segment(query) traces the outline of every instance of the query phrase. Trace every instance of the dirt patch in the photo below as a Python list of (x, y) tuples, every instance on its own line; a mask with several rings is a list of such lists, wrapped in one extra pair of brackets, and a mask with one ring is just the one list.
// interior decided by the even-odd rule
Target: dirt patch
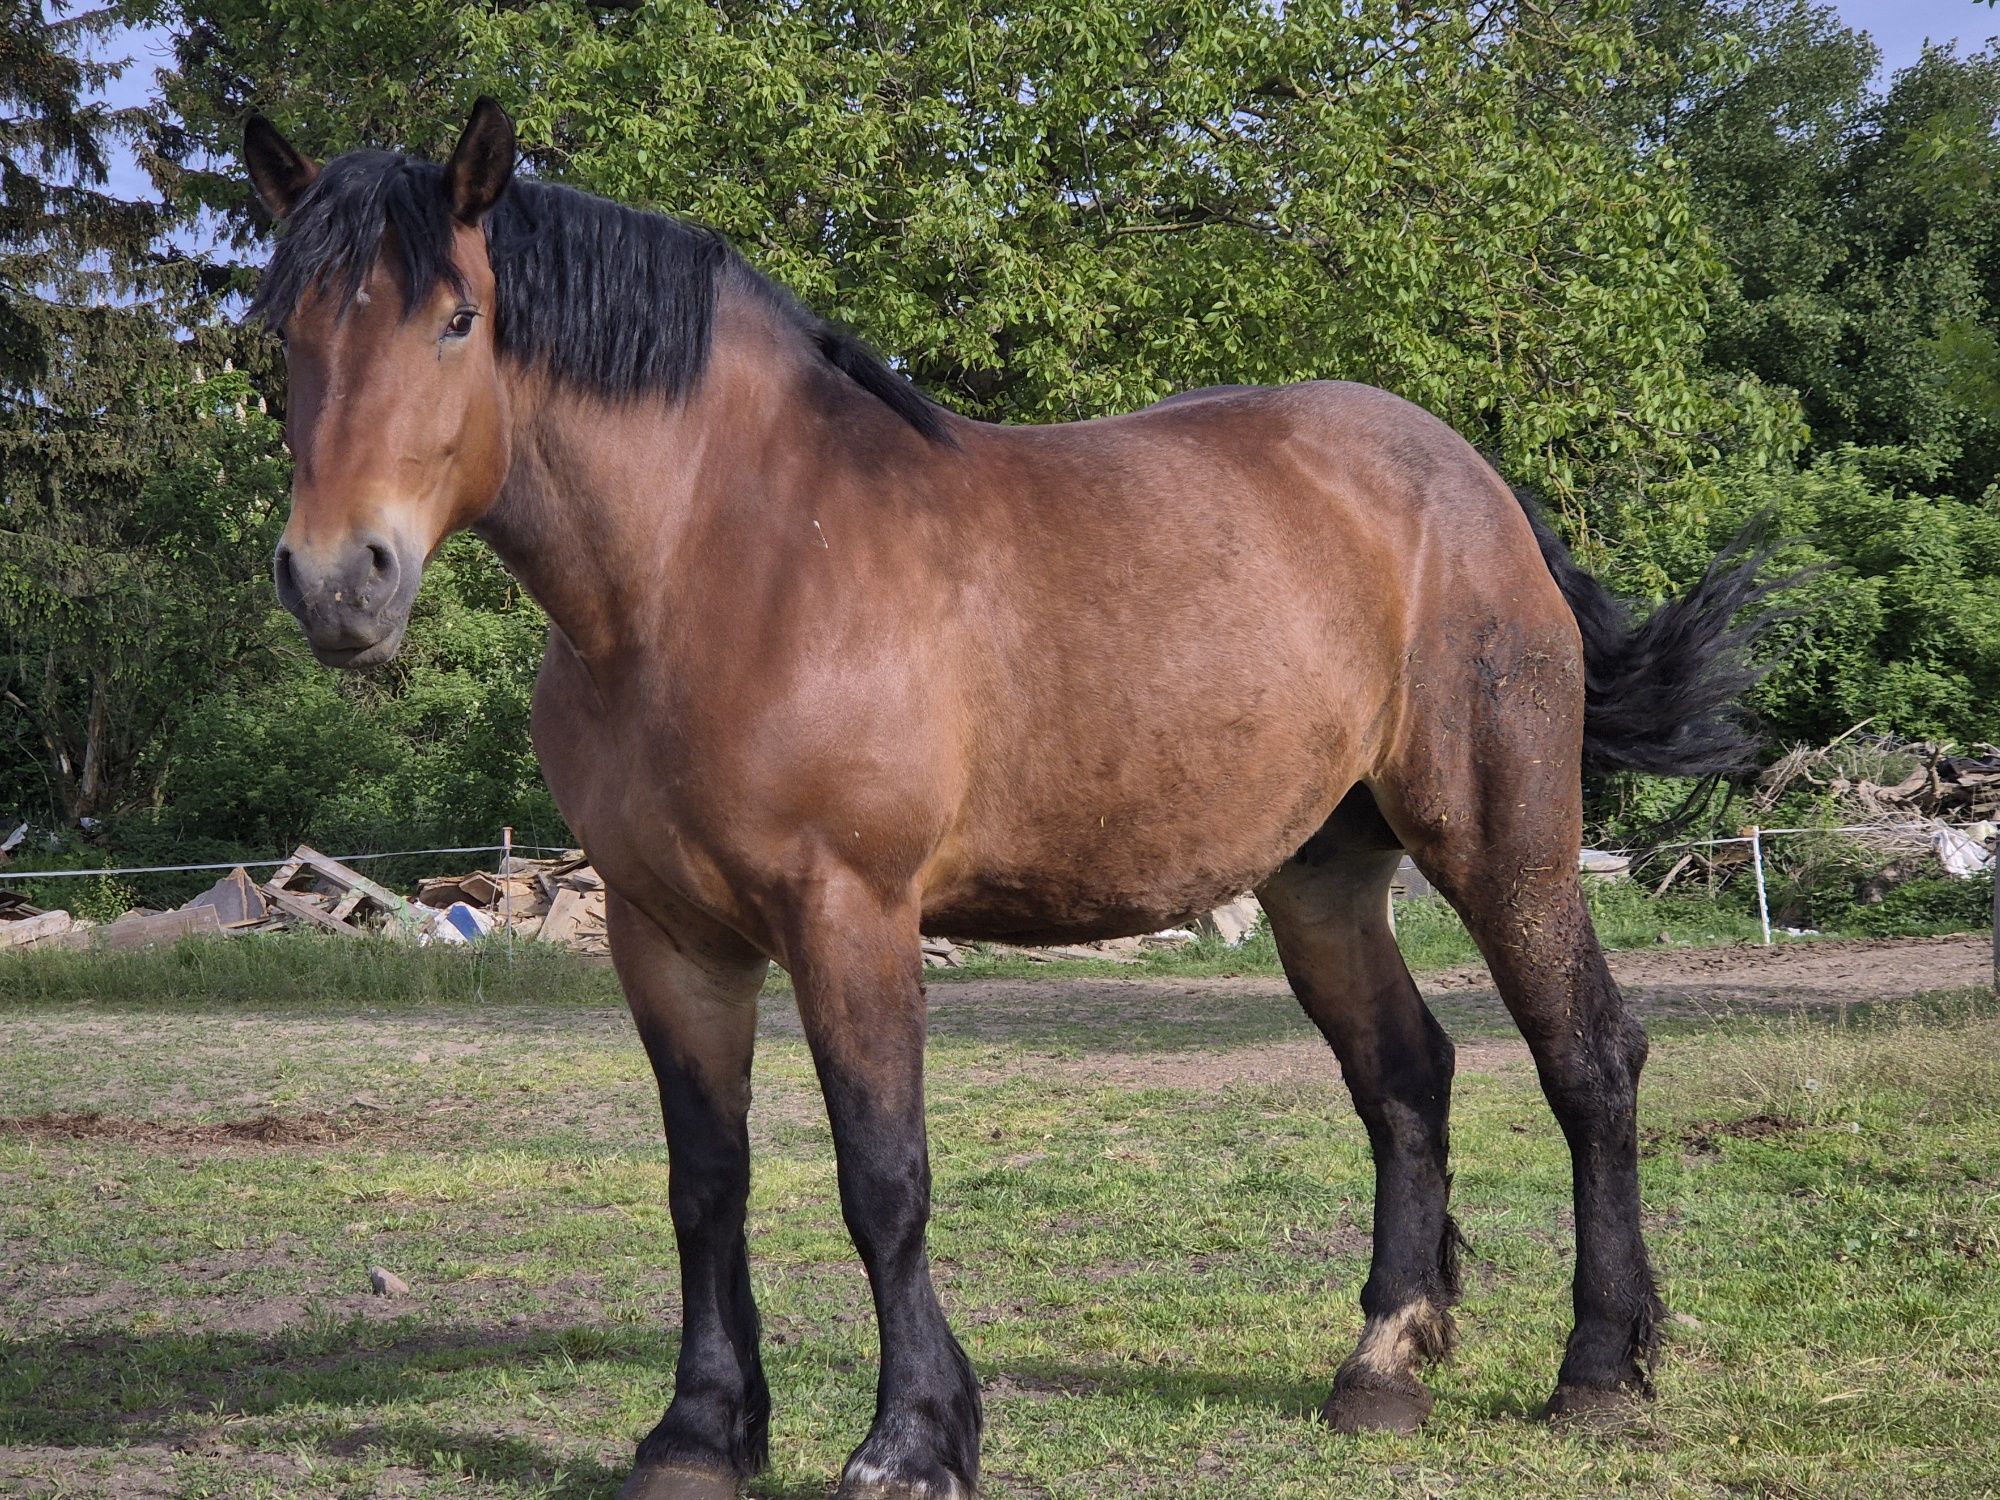
[[(974, 1069), (975, 1076), (990, 1080), (1031, 1072), (1040, 1077), (1061, 1076), (1087, 1083), (1120, 1088), (1213, 1092), (1240, 1085), (1340, 1090), (1343, 1076), (1330, 1048), (1314, 1033), (1297, 1040), (1233, 1048), (1211, 1054), (1188, 1051), (1103, 1052), (1076, 1056), (1032, 1057), (1001, 1066)], [(1456, 1045), (1456, 1070), (1459, 1075), (1504, 1073), (1527, 1067), (1531, 1059), (1524, 1043), (1503, 1039), (1472, 1039)]]
[(1721, 1139), (1759, 1140), (1787, 1134), (1807, 1128), (1804, 1122), (1792, 1117), (1761, 1113), (1731, 1122), (1699, 1124), (1681, 1132), (1675, 1139), (1692, 1154), (1719, 1155)]
[(372, 1122), (363, 1114), (336, 1115), (315, 1110), (289, 1116), (268, 1113), (245, 1119), (204, 1122), (138, 1119), (86, 1111), (0, 1117), (0, 1136), (45, 1140), (104, 1140), (149, 1146), (240, 1145), (281, 1148), (340, 1143), (364, 1133)]
[(1053, 1377), (1025, 1371), (1013, 1372), (1002, 1370), (990, 1374), (981, 1384), (982, 1393), (989, 1400), (1023, 1399), (1038, 1402), (1060, 1397), (1093, 1395), (1105, 1390), (1106, 1382), (1074, 1373)]
[[(1334, 1086), (1340, 1077), (1327, 1048), (1303, 1018), (1281, 977), (969, 980), (930, 986), (931, 1034), (942, 1042), (999, 1043), (1031, 1054), (970, 1063), (974, 1077), (998, 1079), (1028, 1071), (1121, 1087), (1214, 1091), (1241, 1084)], [(1714, 1019), (1735, 1015), (1833, 1011), (1990, 982), (1991, 939), (1973, 934), (1942, 937), (1626, 950), (1607, 957), (1629, 1005), (1643, 1021)], [(1481, 964), (1417, 975), (1419, 988), (1456, 1036), (1459, 1073), (1510, 1073), (1530, 1066), (1526, 1048), (1511, 1035), (1483, 1036), (1482, 1031), (1512, 1032), (1512, 1023)], [(796, 1034), (797, 1017), (788, 1004), (766, 1007), (766, 1032)]]
[[(1778, 1010), (1835, 1008), (1847, 1004), (1904, 998), (1920, 993), (1991, 983), (1991, 938), (1983, 933), (1934, 937), (1794, 942), (1774, 945), (1740, 944), (1710, 948), (1657, 947), (1617, 951), (1607, 956), (1613, 973), (1640, 1014), (1709, 1014), (1718, 1009)], [(1471, 965), (1419, 976), (1419, 986), (1429, 996), (1491, 990), (1491, 979), (1483, 965)]]
[[(185, 1481), (176, 1471), (176, 1454), (166, 1443), (126, 1448), (117, 1452), (48, 1446), (12, 1446), (0, 1450), (0, 1495), (51, 1496), (89, 1495), (104, 1500), (170, 1500), (188, 1493)], [(243, 1485), (281, 1483), (298, 1477), (301, 1464), (287, 1455), (261, 1453), (236, 1454), (237, 1478)]]

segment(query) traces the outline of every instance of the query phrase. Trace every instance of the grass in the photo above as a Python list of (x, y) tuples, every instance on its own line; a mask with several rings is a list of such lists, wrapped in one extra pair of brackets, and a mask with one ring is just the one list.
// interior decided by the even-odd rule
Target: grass
[[(616, 1005), (622, 1002), (609, 966), (530, 942), (418, 947), (387, 940), (357, 941), (298, 930), (225, 942), (186, 941), (170, 952), (97, 953), (40, 949), (0, 955), (0, 1005), (88, 1000), (134, 1003), (339, 1004), (361, 995), (385, 1005), (472, 1001), (506, 1004), (551, 999)], [(1277, 977), (1282, 971), (1266, 925), (1237, 948), (1212, 939), (1144, 952), (1137, 962), (1031, 959), (1015, 949), (966, 947), (964, 967), (929, 971), (931, 984), (995, 978), (1176, 977)], [(1592, 883), (1592, 906), (1601, 941), (1609, 950), (1667, 944), (1702, 947), (1758, 940), (1755, 914), (1698, 898), (1651, 899), (1630, 883)], [(1398, 936), (1412, 970), (1421, 973), (1478, 962), (1477, 950), (1457, 917), (1441, 899), (1430, 897), (1397, 903)], [(1824, 936), (1880, 935), (1872, 926), (1832, 929)], [(1917, 921), (1912, 932), (1949, 931), (1963, 924)], [(787, 993), (788, 979), (774, 970), (769, 993)]]
[(587, 961), (564, 948), (531, 942), (419, 947), (389, 938), (356, 939), (294, 930), (227, 940), (190, 939), (169, 948), (118, 952), (36, 949), (0, 956), (0, 1005), (100, 1002), (135, 1004), (250, 1006), (278, 1003), (307, 1006), (350, 1005), (361, 997), (380, 1005), (560, 1003), (622, 1005), (622, 996), (609, 964)]
[[(1974, 1497), (2000, 1489), (2000, 1011), (1970, 991), (1823, 1015), (1737, 1020), (1662, 1035), (1646, 1087), (1643, 1180), (1653, 1250), (1676, 1313), (1656, 1403), (1634, 1434), (1608, 1441), (1552, 1431), (1526, 1420), (1553, 1378), (1568, 1308), (1568, 1160), (1524, 1062), (1466, 1056), (1454, 1118), (1455, 1205), (1472, 1243), (1460, 1357), (1436, 1374), (1437, 1416), (1417, 1438), (1341, 1439), (1309, 1421), (1357, 1328), (1371, 1185), (1366, 1144), (1332, 1069), (1275, 1082), (1227, 1049), (1302, 1035), (1276, 985), (1164, 1008), (1081, 1030), (1052, 1002), (968, 1002), (934, 1037), (930, 1069), (939, 1283), (987, 1390), (987, 1493), (996, 1500), (1578, 1494)], [(347, 966), (309, 981), (276, 944), (63, 963), (8, 981), (0, 1092), (8, 1115), (80, 1110), (185, 1125), (270, 1115), (332, 1124), (340, 1140), (294, 1147), (200, 1144), (184, 1133), (47, 1137), (0, 1130), (0, 1493), (14, 1495), (607, 1497), (667, 1392), (677, 1297), (657, 1110), (642, 1055), (599, 967), (345, 945), (318, 955)], [(819, 1498), (872, 1412), (873, 1334), (864, 1284), (841, 1226), (828, 1137), (804, 1047), (778, 997), (758, 1056), (753, 1254), (777, 1409), (764, 1500)], [(368, 1266), (390, 1266), (415, 1288), (406, 1300), (367, 1295)], [(260, 998), (258, 973), (300, 987)], [(1485, 1023), (1444, 1009), (1461, 1033)]]

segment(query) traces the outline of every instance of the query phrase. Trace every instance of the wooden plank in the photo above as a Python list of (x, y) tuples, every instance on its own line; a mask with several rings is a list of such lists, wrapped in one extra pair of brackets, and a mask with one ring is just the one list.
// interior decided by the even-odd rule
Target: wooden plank
[(50, 942), (56, 946), (100, 950), (126, 950), (173, 942), (189, 936), (222, 936), (224, 931), (214, 907), (194, 907), (164, 912), (131, 913), (107, 925), (82, 929), (75, 928)]
[(417, 913), (409, 901), (347, 866), (303, 844), (294, 850), (294, 858), (346, 890), (359, 890), (407, 931), (414, 932), (425, 926), (426, 917)]
[(459, 879), (460, 898), (470, 905), (483, 908), (491, 907), (499, 896), (500, 886), (492, 877), (483, 872), (474, 871)]
[(567, 944), (573, 941), (584, 920), (586, 900), (585, 893), (569, 888), (559, 890), (537, 934), (539, 940)]
[(217, 881), (215, 885), (187, 903), (188, 907), (207, 906), (216, 910), (222, 925), (226, 928), (249, 927), (263, 920), (267, 912), (267, 902), (244, 868), (239, 866)]
[(358, 929), (348, 924), (334, 919), (325, 911), (293, 893), (266, 885), (264, 893), (273, 907), (287, 915), (345, 936), (356, 937), (361, 935)]
[(73, 925), (71, 914), (66, 911), (57, 910), (39, 913), (22, 919), (0, 923), (0, 948), (23, 947), (70, 932)]
[(460, 878), (448, 876), (426, 878), (420, 881), (416, 900), (419, 905), (437, 909), (446, 908), (464, 898)]
[(0, 916), (8, 920), (14, 920), (43, 914), (43, 909), (31, 903), (25, 893), (12, 890), (0, 890)]

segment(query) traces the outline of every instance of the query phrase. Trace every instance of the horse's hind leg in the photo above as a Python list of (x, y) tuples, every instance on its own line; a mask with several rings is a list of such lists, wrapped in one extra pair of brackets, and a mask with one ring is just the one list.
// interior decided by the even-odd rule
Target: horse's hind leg
[(1414, 1430), (1433, 1406), (1419, 1373), (1425, 1363), (1447, 1353), (1455, 1335), (1449, 1308), (1458, 1297), (1456, 1228), (1447, 1212), (1447, 1124), (1454, 1049), (1417, 992), (1394, 940), (1386, 912), (1387, 885), (1402, 854), (1365, 792), (1356, 789), (1321, 833), (1259, 889), (1288, 978), (1302, 1005), (1332, 1045), (1370, 1139), (1376, 1171), (1372, 1264), (1360, 1298), (1367, 1322), (1356, 1350), (1341, 1367), (1323, 1414), (1338, 1431)]
[(1471, 682), (1436, 723), (1414, 725), (1398, 769), (1372, 783), (1380, 808), (1423, 871), (1455, 907), (1482, 951), (1502, 998), (1532, 1051), (1543, 1090), (1572, 1153), (1577, 1252), (1573, 1327), (1547, 1416), (1614, 1408), (1631, 1394), (1649, 1394), (1661, 1309), (1642, 1236), (1635, 1117), (1638, 1079), (1648, 1049), (1643, 1031), (1627, 1012), (1598, 945), (1577, 874), (1582, 824), (1576, 719), (1544, 706), (1581, 694), (1561, 693), (1560, 649), (1476, 662), (1486, 679), (1518, 684), (1511, 695), (1483, 693)]

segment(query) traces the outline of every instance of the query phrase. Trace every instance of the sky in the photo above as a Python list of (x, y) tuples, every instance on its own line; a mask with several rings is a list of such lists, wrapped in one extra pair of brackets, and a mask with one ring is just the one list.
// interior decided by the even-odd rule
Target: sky
[(2000, 10), (1976, 0), (1836, 0), (1834, 7), (1849, 26), (1870, 33), (1883, 55), (1883, 66), (1891, 72), (1918, 59), (1925, 41), (1958, 40), (1961, 54), (1979, 49), (1990, 36), (2000, 35)]
[[(1882, 54), (1882, 70), (1888, 74), (1916, 60), (1926, 41), (1956, 41), (1961, 54), (1981, 49), (1991, 37), (2000, 36), (2000, 9), (1977, 0), (1832, 0), (1833, 6), (1848, 25), (1871, 34)], [(150, 88), (155, 65), (165, 59), (169, 49), (163, 34), (132, 31), (109, 41), (105, 55), (127, 54), (134, 63), (106, 94), (115, 103), (133, 103), (144, 99)], [(112, 190), (123, 195), (152, 197), (151, 187), (126, 154), (121, 152), (113, 173)]]

